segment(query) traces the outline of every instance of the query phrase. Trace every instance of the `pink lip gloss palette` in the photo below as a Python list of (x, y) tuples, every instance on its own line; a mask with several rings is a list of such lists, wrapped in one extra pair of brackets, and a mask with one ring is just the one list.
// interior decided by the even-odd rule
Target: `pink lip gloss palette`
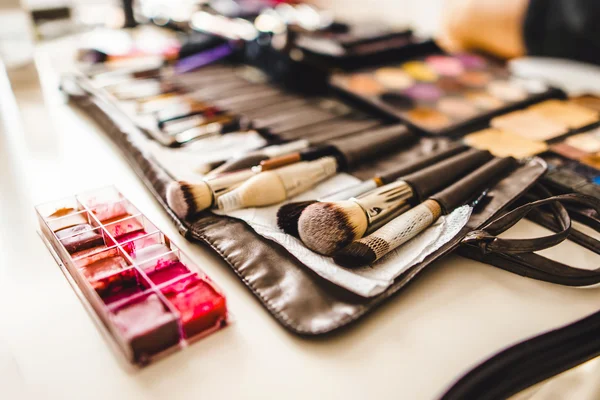
[(42, 234), (67, 276), (86, 305), (90, 306), (127, 359), (133, 364), (144, 365), (155, 359), (225, 326), (229, 320), (225, 297), (206, 275), (114, 187), (108, 187), (57, 201), (36, 206)]

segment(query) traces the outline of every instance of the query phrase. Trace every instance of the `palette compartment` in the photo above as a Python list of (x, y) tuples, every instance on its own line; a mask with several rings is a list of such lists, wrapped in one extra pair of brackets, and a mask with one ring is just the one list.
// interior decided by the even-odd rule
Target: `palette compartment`
[(229, 323), (226, 298), (204, 272), (114, 187), (108, 187), (36, 206), (36, 210), (43, 239), (87, 309), (93, 311), (94, 319), (100, 321), (108, 338), (131, 365), (143, 366), (220, 329)]
[(438, 50), (427, 55), (414, 57), (404, 61), (356, 71), (333, 74), (330, 79), (330, 85), (344, 96), (358, 102), (383, 115), (403, 121), (414, 129), (425, 134), (455, 136), (484, 127), (494, 117), (547, 99), (565, 97), (564, 93), (539, 81), (512, 77), (502, 64), (494, 60), (478, 54), (447, 54)]

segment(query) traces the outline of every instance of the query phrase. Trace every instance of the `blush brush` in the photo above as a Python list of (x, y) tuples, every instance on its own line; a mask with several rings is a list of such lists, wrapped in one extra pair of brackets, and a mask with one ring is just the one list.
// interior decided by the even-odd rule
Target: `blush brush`
[(473, 149), (457, 155), (437, 164), (406, 176), (401, 179), (368, 192), (352, 199), (334, 202), (317, 202), (307, 207), (301, 214), (298, 221), (298, 231), (300, 238), (308, 248), (320, 254), (331, 255), (359, 239), (367, 232), (375, 230), (393, 218), (411, 208), (413, 204), (417, 204), (430, 195), (451, 184), (464, 175), (491, 159), (491, 153), (484, 151)]
[(299, 238), (298, 227), (298, 221), (302, 212), (309, 206), (320, 201), (335, 201), (346, 200), (358, 196), (382, 186), (393, 182), (403, 176), (420, 170), (462, 152), (466, 150), (467, 146), (460, 144), (452, 144), (448, 148), (437, 151), (431, 154), (404, 164), (385, 173), (342, 190), (326, 196), (319, 200), (313, 200), (298, 202), (292, 202), (281, 206), (277, 213), (277, 221), (278, 227), (286, 233)]
[(351, 243), (334, 256), (334, 261), (340, 265), (350, 268), (370, 265), (413, 238), (436, 222), (441, 216), (448, 214), (497, 181), (509, 171), (515, 168), (517, 164), (516, 160), (512, 158), (498, 158), (491, 161), (444, 190), (429, 198), (417, 206), (392, 220), (369, 235)]

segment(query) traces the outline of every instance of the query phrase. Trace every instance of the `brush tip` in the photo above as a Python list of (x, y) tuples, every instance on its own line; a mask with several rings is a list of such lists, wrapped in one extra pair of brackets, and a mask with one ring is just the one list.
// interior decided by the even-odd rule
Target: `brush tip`
[(177, 216), (183, 219), (188, 218), (205, 209), (209, 208), (212, 203), (212, 193), (207, 184), (203, 183), (197, 184), (193, 184), (183, 181), (176, 181), (168, 183), (166, 190), (166, 197), (167, 203), (171, 209), (175, 212)]
[(301, 239), (308, 248), (320, 254), (329, 256), (340, 250), (355, 240), (361, 238), (367, 228), (367, 218), (361, 207), (353, 201), (341, 201), (336, 203), (322, 202), (318, 202), (307, 207), (301, 214), (298, 223), (298, 230)]
[(286, 204), (280, 207), (277, 212), (277, 224), (279, 228), (287, 234), (291, 235), (297, 238), (301, 238), (298, 229), (298, 221), (303, 211), (309, 206), (317, 202), (315, 199), (311, 201), (295, 202)]
[(376, 253), (366, 244), (359, 242), (354, 242), (337, 253), (334, 257), (334, 262), (342, 266), (349, 268), (355, 268), (369, 265), (376, 261)]

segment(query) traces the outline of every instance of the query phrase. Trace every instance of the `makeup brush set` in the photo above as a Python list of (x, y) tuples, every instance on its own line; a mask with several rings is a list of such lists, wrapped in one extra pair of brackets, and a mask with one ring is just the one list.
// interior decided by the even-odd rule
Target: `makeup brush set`
[[(539, 81), (512, 76), (502, 64), (481, 54), (446, 54), (431, 41), (415, 38), (410, 31), (362, 30), (340, 25), (320, 13), (313, 27), (300, 17), (296, 5), (261, 10), (253, 23), (258, 33), (243, 43), (243, 54), (236, 60), (207, 54), (197, 65), (182, 69), (181, 63), (170, 61), (161, 66), (139, 64), (122, 68), (96, 67), (85, 74), (64, 76), (62, 87), (72, 101), (102, 125), (188, 240), (206, 243), (217, 252), (282, 325), (300, 335), (322, 335), (353, 323), (411, 282), (434, 261), (454, 251), (516, 273), (560, 284), (574, 284), (565, 277), (570, 268), (533, 253), (559, 243), (574, 232), (575, 240), (600, 253), (600, 245), (572, 229), (570, 215), (593, 226), (600, 203), (597, 185), (597, 127), (600, 123), (600, 101), (591, 95), (567, 100), (564, 93)], [(550, 237), (528, 239), (502, 239), (497, 236), (527, 215), (555, 231)], [(600, 283), (600, 276), (589, 274), (580, 285)]]

